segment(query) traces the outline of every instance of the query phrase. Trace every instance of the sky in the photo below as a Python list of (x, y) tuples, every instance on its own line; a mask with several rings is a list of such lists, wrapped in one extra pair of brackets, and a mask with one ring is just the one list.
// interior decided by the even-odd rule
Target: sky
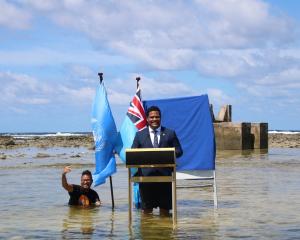
[(140, 85), (143, 100), (193, 96), (207, 94), (217, 116), (221, 105), (232, 104), (232, 122), (267, 122), (271, 130), (300, 130), (300, 23), (300, 0), (175, 0), (171, 1), (157, 0), (100, 1), (94, 0), (0, 0), (0, 132), (48, 132), (91, 131), (91, 108), (96, 88), (99, 83), (98, 72), (104, 72), (104, 81), (112, 111), (118, 128), (124, 119), (129, 103), (135, 93), (136, 87), (136, 77), (141, 77)]

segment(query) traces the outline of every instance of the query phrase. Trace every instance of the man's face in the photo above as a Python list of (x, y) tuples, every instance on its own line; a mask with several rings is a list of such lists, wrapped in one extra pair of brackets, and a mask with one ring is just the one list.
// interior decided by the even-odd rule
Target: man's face
[(87, 190), (91, 188), (90, 187), (92, 183), (92, 177), (91, 179), (90, 175), (83, 175), (81, 178), (81, 187)]
[(152, 111), (150, 112), (149, 113), (149, 114), (147, 118), (148, 125), (153, 129), (158, 129), (156, 128), (160, 127), (161, 120), (160, 117), (160, 113), (157, 111)]

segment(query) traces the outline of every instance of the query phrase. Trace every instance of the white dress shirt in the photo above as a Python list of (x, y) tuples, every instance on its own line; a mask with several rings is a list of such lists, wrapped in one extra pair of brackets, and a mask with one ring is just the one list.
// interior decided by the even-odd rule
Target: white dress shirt
[[(154, 131), (151, 127), (147, 128), (149, 129), (150, 138), (151, 138), (152, 145), (154, 145)], [(158, 142), (159, 144), (160, 140), (161, 127), (157, 128), (155, 131), (157, 132)]]

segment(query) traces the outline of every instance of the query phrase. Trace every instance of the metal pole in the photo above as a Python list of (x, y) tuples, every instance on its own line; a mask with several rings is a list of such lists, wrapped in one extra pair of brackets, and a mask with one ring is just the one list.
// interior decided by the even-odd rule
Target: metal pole
[(140, 77), (136, 77), (137, 85), (137, 90), (139, 87), (139, 81), (142, 79)]
[(213, 172), (213, 176), (214, 180), (213, 178), (214, 184), (213, 182), (214, 196), (214, 207), (217, 208), (218, 208), (218, 202), (217, 193), (217, 189), (216, 174), (216, 170), (214, 170)]
[(131, 169), (129, 166), (128, 171), (128, 198), (129, 208), (128, 207), (129, 214), (129, 226), (131, 226), (132, 222), (132, 190), (131, 175)]
[[(177, 225), (177, 201), (176, 184), (176, 164), (175, 164), (173, 168), (172, 179), (172, 205), (173, 211), (172, 215), (173, 225), (173, 229), (175, 229)], [(174, 157), (176, 163), (176, 158), (175, 153), (174, 152)]]
[(112, 209), (114, 209), (114, 198), (113, 189), (112, 180), (112, 176), (108, 177), (110, 178), (110, 185), (111, 193), (112, 205)]
[(102, 83), (103, 79), (103, 73), (98, 73), (98, 75), (100, 79), (100, 85)]

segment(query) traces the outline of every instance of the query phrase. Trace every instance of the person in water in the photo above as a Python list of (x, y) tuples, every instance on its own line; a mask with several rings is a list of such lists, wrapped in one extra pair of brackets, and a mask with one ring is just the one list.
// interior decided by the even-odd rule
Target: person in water
[(70, 197), (69, 201), (69, 205), (74, 205), (87, 207), (90, 206), (100, 206), (101, 202), (99, 197), (96, 191), (94, 191), (91, 187), (93, 181), (91, 172), (88, 170), (83, 171), (81, 177), (81, 185), (69, 184), (67, 180), (66, 175), (67, 173), (71, 172), (71, 170), (70, 166), (66, 166), (63, 170), (62, 177), (62, 187), (69, 193)]

